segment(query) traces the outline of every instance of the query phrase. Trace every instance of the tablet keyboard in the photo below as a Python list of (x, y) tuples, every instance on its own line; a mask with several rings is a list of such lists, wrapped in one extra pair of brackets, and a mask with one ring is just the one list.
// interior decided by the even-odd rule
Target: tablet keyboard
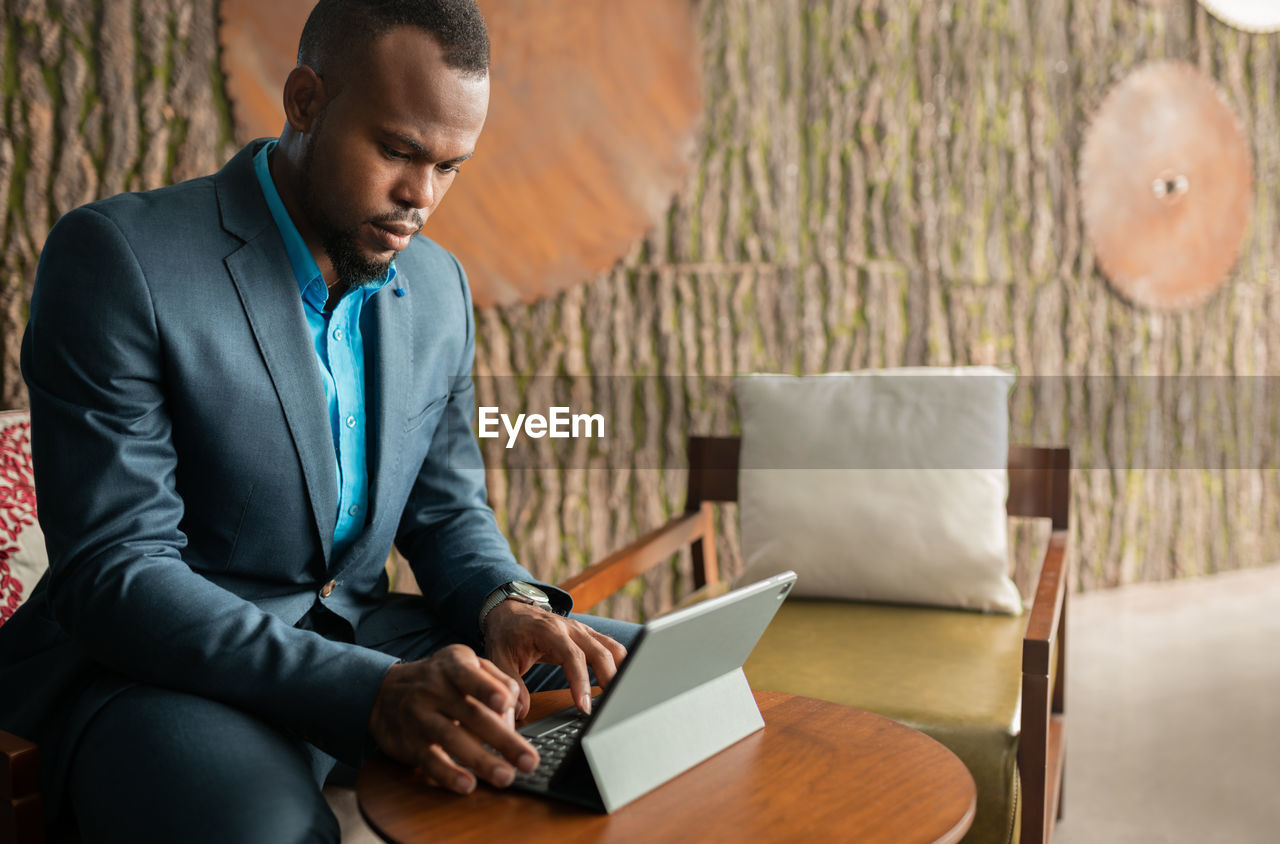
[(514, 782), (518, 785), (533, 790), (545, 790), (550, 782), (563, 766), (579, 743), (581, 733), (590, 718), (586, 714), (578, 713), (575, 719), (542, 734), (527, 739), (537, 749), (540, 759), (539, 767), (528, 774), (517, 771)]

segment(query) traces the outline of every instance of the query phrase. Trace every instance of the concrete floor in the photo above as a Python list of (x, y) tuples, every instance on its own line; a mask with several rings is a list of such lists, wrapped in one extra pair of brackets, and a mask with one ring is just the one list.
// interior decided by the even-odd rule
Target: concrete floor
[(1068, 638), (1068, 747), (1065, 795), (1066, 816), (1056, 829), (1055, 844), (1187, 842), (1280, 842), (1280, 564), (1173, 583), (1141, 585), (1072, 597)]

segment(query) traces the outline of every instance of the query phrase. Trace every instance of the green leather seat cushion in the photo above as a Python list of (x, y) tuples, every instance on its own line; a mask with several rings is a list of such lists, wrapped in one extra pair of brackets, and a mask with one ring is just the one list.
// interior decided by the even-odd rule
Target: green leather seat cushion
[(798, 694), (845, 704), (887, 716), (926, 733), (948, 747), (967, 765), (977, 785), (977, 813), (967, 841), (1009, 842), (1014, 817), (1022, 642), (1027, 616), (988, 615), (964, 611), (830, 601), (791, 599), (782, 606), (744, 668), (752, 688)]

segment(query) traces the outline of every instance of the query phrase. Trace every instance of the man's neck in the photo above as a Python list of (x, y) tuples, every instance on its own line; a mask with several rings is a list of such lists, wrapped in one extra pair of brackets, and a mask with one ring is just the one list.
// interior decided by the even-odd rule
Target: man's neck
[(326, 279), (328, 290), (328, 295), (324, 307), (325, 312), (332, 312), (341, 298), (347, 294), (351, 289), (350, 285), (340, 280), (330, 282)]
[[(297, 180), (292, 158), (284, 146), (286, 139), (281, 137), (276, 146), (268, 155), (268, 170), (286, 211), (311, 254), (330, 292), (326, 308), (331, 310), (330, 302), (335, 304), (349, 287), (341, 283), (327, 252), (320, 243), (316, 234), (297, 200)], [(334, 296), (335, 288), (341, 292)]]

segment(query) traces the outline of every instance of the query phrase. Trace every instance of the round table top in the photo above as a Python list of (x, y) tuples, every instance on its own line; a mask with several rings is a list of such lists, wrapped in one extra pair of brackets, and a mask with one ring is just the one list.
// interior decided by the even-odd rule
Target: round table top
[[(850, 707), (795, 695), (758, 691), (755, 695), (767, 726), (608, 816), (520, 792), (496, 790), (481, 783), (473, 794), (465, 797), (427, 786), (410, 769), (379, 755), (370, 760), (361, 771), (356, 791), (361, 810), (375, 831), (392, 842), (503, 840), (502, 835), (516, 835), (523, 842), (614, 842), (739, 839), (777, 841), (825, 839), (867, 842), (956, 842), (968, 831), (975, 813), (976, 789), (970, 772), (954, 754), (926, 735), (890, 719)], [(529, 718), (535, 719), (570, 705), (567, 691), (535, 694)]]

